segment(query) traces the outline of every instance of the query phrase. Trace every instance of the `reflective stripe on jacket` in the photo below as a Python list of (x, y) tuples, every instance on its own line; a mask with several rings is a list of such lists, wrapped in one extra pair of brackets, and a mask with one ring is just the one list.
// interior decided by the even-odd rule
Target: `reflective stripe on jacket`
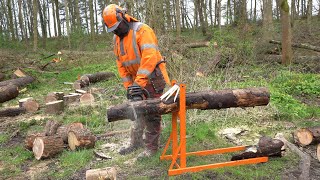
[[(159, 50), (158, 46), (158, 42), (156, 37), (152, 29), (147, 25), (140, 22), (129, 22), (130, 26), (130, 30), (127, 35), (122, 39), (115, 35), (114, 38), (114, 52), (117, 58), (117, 64), (119, 73), (125, 87), (126, 88), (134, 83), (144, 87), (148, 84), (148, 76), (153, 72), (155, 68), (157, 63), (162, 60), (162, 57)], [(166, 70), (165, 63), (160, 63), (159, 67), (167, 84), (170, 85), (170, 80)]]

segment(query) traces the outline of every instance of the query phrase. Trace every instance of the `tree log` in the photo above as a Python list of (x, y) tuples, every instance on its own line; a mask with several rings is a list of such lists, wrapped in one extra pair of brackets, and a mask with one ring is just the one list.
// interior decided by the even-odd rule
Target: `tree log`
[(24, 108), (17, 107), (19, 108), (9, 108), (1, 110), (0, 111), (0, 117), (10, 117), (17, 116), (26, 112), (26, 109)]
[(282, 155), (282, 151), (284, 144), (281, 140), (277, 139), (272, 139), (268, 137), (261, 137), (259, 141), (258, 146), (251, 146), (247, 148), (245, 152), (241, 153), (242, 154), (233, 155), (231, 159), (232, 161), (246, 159), (260, 157), (270, 157), (277, 156), (281, 157)]
[(52, 136), (56, 134), (57, 130), (59, 127), (60, 125), (61, 127), (61, 123), (53, 120), (49, 120), (49, 122), (48, 120), (45, 126), (45, 135), (48, 136)]
[(1, 87), (0, 85), (0, 103), (2, 103), (10, 100), (16, 98), (19, 94), (18, 87), (15, 85), (9, 84), (11, 85)]
[(57, 136), (46, 136), (44, 137), (36, 137), (33, 144), (33, 150), (32, 148), (35, 158), (38, 160), (45, 158), (53, 157), (55, 155), (63, 151), (64, 147), (64, 144), (62, 138)]
[(54, 101), (63, 100), (64, 94), (63, 92), (54, 92), (50, 93), (47, 95), (45, 99), (45, 103), (53, 102)]
[(6, 86), (10, 84), (16, 85), (19, 88), (21, 88), (31, 83), (35, 80), (34, 78), (30, 76), (25, 76), (27, 77), (23, 77), (15, 79), (8, 80), (0, 82), (0, 87), (2, 86)]
[(310, 127), (308, 128), (304, 128), (296, 130), (293, 134), (294, 142), (301, 146), (306, 146), (311, 144), (318, 143), (320, 142), (320, 127)]
[(73, 129), (69, 131), (68, 136), (68, 143), (71, 150), (75, 150), (78, 148), (93, 148), (95, 145), (96, 137), (87, 129)]
[(56, 132), (57, 135), (61, 137), (62, 137), (63, 141), (66, 143), (68, 143), (68, 134), (70, 130), (78, 129), (82, 129), (84, 128), (82, 123), (78, 122), (74, 122), (76, 123), (72, 123), (67, 125), (63, 125), (59, 127), (58, 128)]
[[(310, 44), (300, 43), (302, 44), (296, 43), (292, 43), (292, 47), (301, 48), (315, 51), (320, 52), (320, 47), (311, 45)], [(282, 45), (281, 44), (281, 42), (279, 41), (274, 40), (270, 40), (269, 43), (276, 44)]]
[(47, 103), (46, 104), (45, 113), (50, 114), (58, 114), (62, 112), (63, 112), (64, 108), (64, 101), (62, 100), (57, 100), (59, 101), (55, 101)]
[[(309, 62), (314, 61), (316, 62), (320, 61), (320, 56), (294, 56), (293, 59), (293, 63), (297, 64), (304, 63), (311, 63)], [(271, 61), (275, 61), (279, 63), (281, 63), (281, 55), (269, 55), (265, 56), (264, 60)]]
[(110, 78), (115, 76), (115, 74), (111, 72), (97, 72), (99, 73), (91, 74), (86, 74), (82, 76), (81, 76), (80, 80), (84, 82), (85, 86), (89, 86), (89, 84), (98, 82), (102, 81), (107, 80)]
[(38, 133), (34, 134), (31, 134), (26, 137), (25, 142), (25, 148), (31, 151), (33, 147), (33, 143), (36, 137), (43, 137), (46, 135), (43, 133)]
[(86, 180), (95, 180), (99, 179), (104, 180), (115, 180), (117, 179), (116, 176), (117, 173), (116, 168), (112, 167), (108, 167), (104, 168), (96, 169), (87, 170), (86, 173)]
[[(267, 88), (247, 88), (249, 89), (244, 89), (224, 90), (204, 92), (188, 93), (186, 95), (186, 103), (187, 109), (199, 109), (203, 110), (212, 109), (219, 109), (235, 107), (250, 107), (267, 105), (269, 102), (270, 94)], [(136, 116), (144, 116), (152, 114), (165, 114), (178, 111), (179, 105), (179, 99), (175, 102), (173, 102), (173, 96), (167, 102), (163, 102), (159, 99), (146, 100), (142, 101), (134, 102), (127, 102), (123, 104), (112, 107), (107, 110), (107, 117), (109, 122), (111, 122), (126, 119), (130, 119)]]
[(24, 98), (19, 100), (18, 103), (19, 103), (19, 107), (24, 107), (25, 102), (27, 102), (29, 100), (33, 100), (33, 98), (31, 97), (27, 97), (29, 98)]
[(210, 43), (209, 41), (204, 41), (206, 42), (197, 42), (186, 44), (183, 46), (190, 48), (196, 48), (207, 47), (211, 44)]

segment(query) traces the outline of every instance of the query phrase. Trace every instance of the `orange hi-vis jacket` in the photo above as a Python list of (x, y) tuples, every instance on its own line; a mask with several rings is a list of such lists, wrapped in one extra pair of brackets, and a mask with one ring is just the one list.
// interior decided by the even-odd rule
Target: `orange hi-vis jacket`
[[(130, 29), (128, 33), (124, 38), (120, 39), (118, 36), (114, 35), (114, 52), (117, 58), (117, 64), (119, 73), (121, 78), (122, 78), (123, 84), (126, 89), (130, 86), (135, 83), (143, 88), (148, 84), (150, 84), (148, 77), (155, 69), (156, 65), (162, 60), (163, 60), (158, 47), (158, 42), (154, 32), (149, 26), (143, 23), (139, 22), (131, 16), (128, 20), (130, 25)], [(162, 73), (163, 78), (168, 85), (170, 85), (170, 81), (166, 69), (166, 63), (160, 63), (158, 66)]]

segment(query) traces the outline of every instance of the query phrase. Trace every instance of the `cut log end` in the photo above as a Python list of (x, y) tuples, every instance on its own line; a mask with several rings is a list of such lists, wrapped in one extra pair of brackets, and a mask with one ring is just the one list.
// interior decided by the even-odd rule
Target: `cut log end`
[(46, 107), (45, 112), (48, 114), (57, 114), (61, 113), (64, 109), (64, 101), (62, 100), (57, 100), (59, 101), (55, 101), (47, 103), (46, 102)]
[(78, 148), (93, 148), (95, 145), (96, 137), (87, 129), (72, 129), (74, 130), (70, 130), (68, 134), (68, 143), (71, 150), (74, 150)]
[(87, 94), (83, 94), (80, 98), (80, 103), (83, 104), (90, 104), (94, 103), (95, 99), (93, 95), (89, 93), (85, 93)]
[(40, 106), (39, 107), (39, 103), (38, 103), (34, 100), (31, 99), (27, 100), (24, 104), (23, 102), (23, 106), (26, 110), (26, 111), (31, 113), (34, 112), (38, 111)]
[(35, 138), (35, 139), (33, 143), (33, 150), (32, 148), (35, 158), (38, 160), (40, 160), (43, 154), (44, 148), (44, 144), (42, 139), (40, 138)]
[(313, 137), (312, 132), (307, 129), (303, 128), (301, 129), (300, 129), (296, 131), (294, 136), (295, 136), (294, 138), (296, 142), (300, 145), (305, 146), (311, 144), (313, 140)]
[(104, 168), (98, 169), (87, 170), (86, 173), (86, 180), (93, 180), (102, 179), (111, 180), (115, 180), (117, 179), (116, 176), (117, 173), (116, 168), (112, 167), (108, 167)]
[(69, 147), (71, 150), (75, 150), (80, 144), (74, 132), (69, 132), (68, 135), (68, 141)]

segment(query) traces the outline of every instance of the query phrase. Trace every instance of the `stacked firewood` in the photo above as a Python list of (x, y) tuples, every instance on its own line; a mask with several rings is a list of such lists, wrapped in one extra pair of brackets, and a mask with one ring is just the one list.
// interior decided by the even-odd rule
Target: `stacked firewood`
[(313, 157), (319, 160), (320, 162), (320, 127), (310, 127), (308, 128), (302, 128), (297, 130), (293, 133), (293, 137), (294, 141), (297, 145), (303, 147), (307, 152), (308, 150), (311, 157)]
[(92, 148), (95, 146), (96, 138), (90, 131), (90, 130), (84, 127), (82, 123), (74, 123), (63, 125), (57, 121), (49, 120), (45, 126), (45, 131), (41, 133), (30, 134), (26, 137), (25, 142), (25, 148), (31, 151), (32, 150), (36, 159), (38, 160), (52, 157), (58, 154), (68, 147), (72, 151), (80, 148)]

